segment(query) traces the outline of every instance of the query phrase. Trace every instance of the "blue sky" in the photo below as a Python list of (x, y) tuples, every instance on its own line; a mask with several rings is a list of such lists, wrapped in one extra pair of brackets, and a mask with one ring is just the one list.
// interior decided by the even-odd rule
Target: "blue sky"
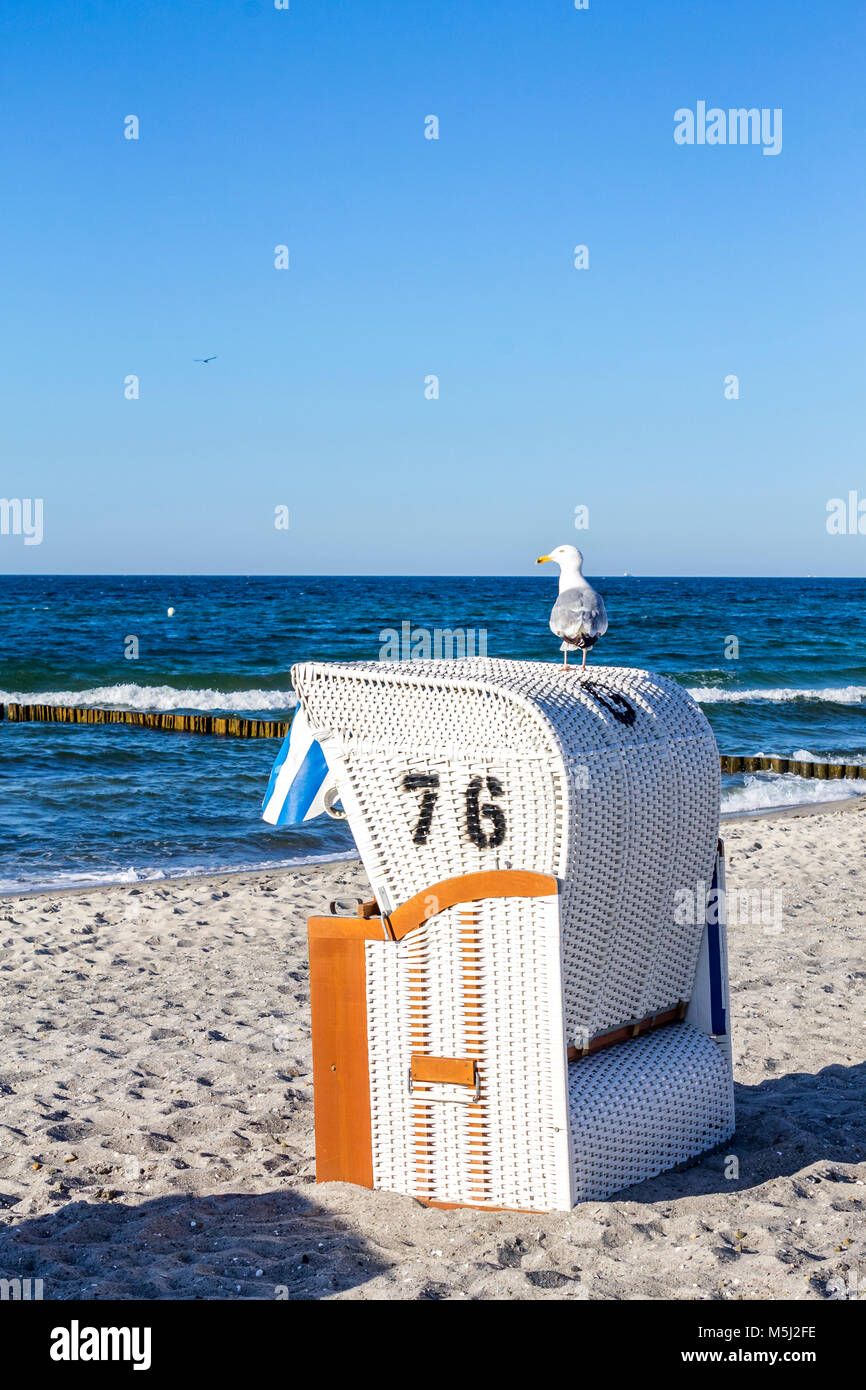
[[(539, 552), (577, 540), (592, 574), (862, 574), (866, 537), (826, 534), (827, 499), (866, 489), (864, 437), (864, 9), (852, 0), (700, 3), (594, 0), (581, 12), (568, 0), (296, 0), (284, 12), (267, 0), (137, 0), (133, 3), (5, 0), (0, 26), (3, 162), (0, 496), (45, 499), (43, 544), (0, 535), (0, 566), (5, 572), (376, 573), (527, 573)], [(697, 104), (783, 109), (783, 150), (675, 145), (674, 111)], [(275, 245), (290, 246), (290, 270), (274, 269)], [(574, 270), (574, 245), (589, 246), (589, 270)], [(589, 507), (589, 531), (573, 530), (575, 506)], [(138, 115), (140, 139), (124, 139), (124, 117)], [(140, 377), (140, 399), (123, 398), (127, 375)], [(439, 140), (423, 138), (427, 115), (439, 116)], [(739, 376), (740, 399), (725, 400), (724, 380)], [(273, 526), (277, 505), (290, 508), (288, 531)], [(427, 375), (439, 376), (439, 400), (424, 398)]]

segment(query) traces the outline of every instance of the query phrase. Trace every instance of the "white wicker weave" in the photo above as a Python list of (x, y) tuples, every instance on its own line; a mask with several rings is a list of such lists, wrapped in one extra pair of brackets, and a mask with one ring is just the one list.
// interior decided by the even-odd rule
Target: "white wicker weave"
[(657, 1174), (722, 1142), (732, 1133), (733, 1094), (730, 1067), (724, 1050), (711, 1038), (684, 1022), (587, 1057), (569, 1068), (569, 1093), (576, 1201), (605, 1198), (619, 1190)]
[[(647, 672), (618, 668), (565, 669), (559, 665), (482, 659), (458, 661), (298, 665), (292, 675), (301, 702), (322, 745), (378, 902), (385, 913), (441, 880), (490, 868), (534, 870), (559, 880), (559, 898), (486, 900), (442, 911), (402, 941), (367, 944), (368, 1014), (375, 1185), (438, 1201), (546, 1209), (604, 1195), (695, 1154), (732, 1133), (729, 1055), (695, 1019), (566, 1065), (565, 1047), (691, 999), (704, 931), (703, 903), (693, 922), (678, 922), (677, 892), (712, 880), (718, 824), (719, 764), (714, 737), (702, 713), (680, 686)], [(477, 1106), (456, 1087), (406, 1088), (411, 1053), (478, 1058), (482, 1090)], [(468, 980), (479, 987), (469, 1018), (463, 1005)]]
[[(494, 899), (447, 909), (398, 943), (367, 943), (367, 999), (373, 1129), (374, 1185), (444, 1202), (545, 1209), (571, 1206), (565, 1093), (557, 899)], [(480, 1104), (459, 1087), (429, 1086), (407, 1093), (407, 1070), (412, 1053), (477, 1059), (481, 1080)]]

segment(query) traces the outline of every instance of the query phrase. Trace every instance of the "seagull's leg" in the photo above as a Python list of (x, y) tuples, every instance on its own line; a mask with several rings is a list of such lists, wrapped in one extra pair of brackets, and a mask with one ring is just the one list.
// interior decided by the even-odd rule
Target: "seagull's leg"
[(581, 669), (584, 669), (586, 664), (587, 650), (586, 648), (583, 648), (582, 653), (582, 658)]
[(564, 666), (568, 667), (567, 655), (568, 657), (568, 649), (564, 648), (563, 654)]

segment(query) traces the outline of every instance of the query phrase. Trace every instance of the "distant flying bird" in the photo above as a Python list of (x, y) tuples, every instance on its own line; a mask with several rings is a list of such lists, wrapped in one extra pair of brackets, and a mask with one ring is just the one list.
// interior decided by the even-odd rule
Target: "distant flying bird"
[(581, 669), (585, 668), (587, 652), (607, 630), (608, 622), (603, 598), (588, 584), (582, 573), (583, 556), (573, 545), (559, 545), (550, 554), (539, 557), (536, 563), (551, 561), (560, 566), (559, 593), (550, 616), (550, 630), (562, 639), (561, 648), (564, 654), (564, 665), (568, 665), (567, 657), (569, 650), (580, 649), (582, 653)]
[(197, 362), (208, 363), (213, 360), (216, 360), (217, 354), (203, 359), (193, 359)]

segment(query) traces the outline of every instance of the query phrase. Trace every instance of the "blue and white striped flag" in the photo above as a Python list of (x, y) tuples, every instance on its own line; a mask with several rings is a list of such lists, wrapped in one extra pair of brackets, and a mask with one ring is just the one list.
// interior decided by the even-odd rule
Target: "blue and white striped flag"
[(299, 824), (323, 814), (325, 810), (324, 796), (329, 780), (328, 767), (320, 744), (313, 737), (303, 710), (299, 707), (294, 716), (288, 733), (274, 764), (263, 803), (263, 819), (270, 824), (281, 826)]

